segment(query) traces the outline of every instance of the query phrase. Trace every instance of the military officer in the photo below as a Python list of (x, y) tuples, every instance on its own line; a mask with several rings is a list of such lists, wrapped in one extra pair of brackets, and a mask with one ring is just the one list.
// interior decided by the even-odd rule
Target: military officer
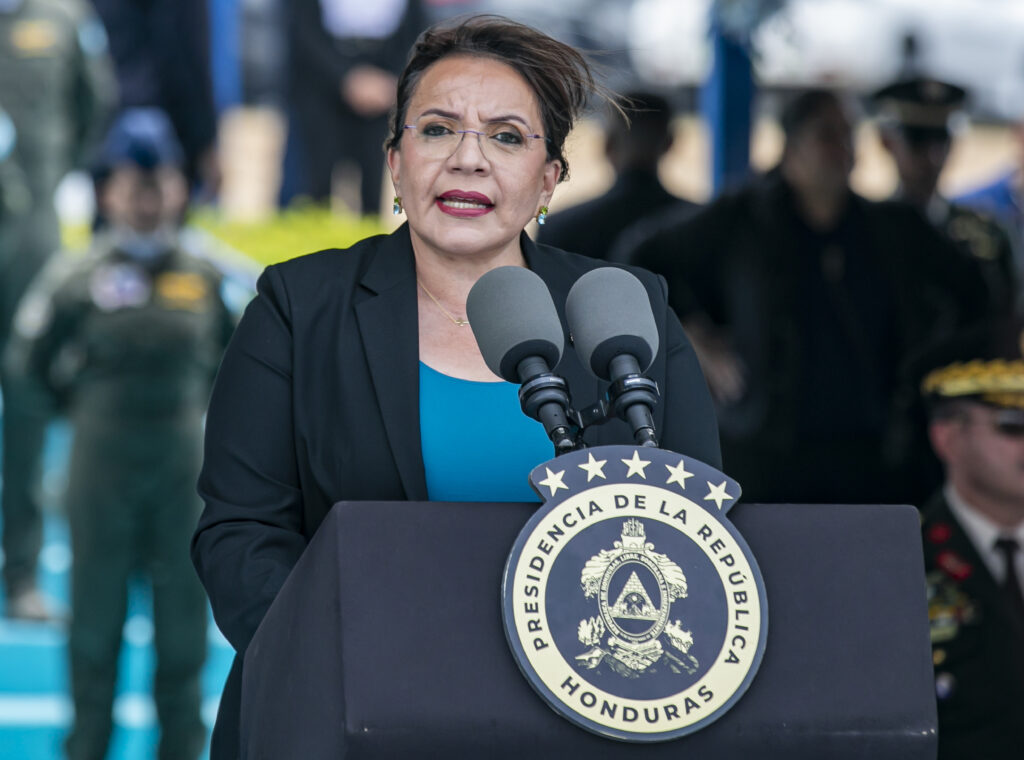
[[(29, 283), (59, 245), (59, 226), (53, 200), (57, 184), (70, 169), (83, 165), (102, 128), (116, 93), (102, 25), (84, 0), (0, 0), (0, 99), (18, 133), (14, 156), (24, 175), (31, 202), (18, 244), (1, 255), (2, 283), (0, 290), (0, 314), (11, 315)], [(36, 564), (42, 534), (38, 498), (41, 482), (40, 462), (46, 418), (43, 401), (28, 387), (0, 371), (0, 388), (3, 394), (3, 482), (2, 501), (4, 564), (4, 581), (7, 594), (6, 614), (16, 618), (43, 619), (49, 614), (36, 586)], [(7, 339), (10, 319), (0, 322), (0, 350)]]
[(188, 542), (201, 508), (194, 487), (201, 460), (203, 417), (212, 380), (234, 322), (220, 294), (221, 277), (210, 264), (185, 252), (178, 242), (178, 223), (188, 192), (181, 168), (183, 155), (166, 114), (155, 109), (129, 109), (118, 118), (102, 149), (103, 179), (99, 201), (110, 224), (87, 257), (62, 276), (29, 292), (16, 317), (16, 336), (6, 360), (47, 388), (74, 431), (66, 501), (73, 549), (70, 644), (71, 681), (76, 720), (66, 746), (69, 759), (104, 757), (112, 729), (111, 715), (129, 575), (141, 570), (152, 582), (156, 659), (154, 694), (161, 730), (159, 758), (198, 758), (206, 732), (200, 718), (199, 673), (205, 657), (206, 599), (188, 559)]
[(1005, 313), (1012, 310), (1018, 294), (1011, 241), (1007, 231), (990, 216), (948, 200), (938, 193), (937, 184), (952, 147), (951, 121), (963, 107), (968, 93), (956, 85), (925, 77), (913, 77), (890, 84), (874, 94), (873, 98), (879, 110), (878, 124), (882, 143), (892, 157), (900, 179), (896, 197), (918, 207), (935, 226), (955, 242), (960, 250), (977, 262), (987, 285), (992, 313)]
[(1018, 760), (1024, 747), (1024, 602), (1020, 594), (1024, 573), (1024, 334), (1019, 323), (988, 325), (955, 335), (924, 354), (917, 372), (927, 411), (929, 440), (945, 471), (945, 484), (923, 508), (923, 537), (928, 587), (929, 612), (939, 723), (939, 759), (982, 758), (989, 760)]

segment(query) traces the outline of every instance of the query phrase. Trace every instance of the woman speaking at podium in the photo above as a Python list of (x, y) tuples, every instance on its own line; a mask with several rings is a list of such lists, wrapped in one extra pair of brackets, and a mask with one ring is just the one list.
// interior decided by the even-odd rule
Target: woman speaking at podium
[[(192, 542), (192, 558), (210, 597), (218, 626), (239, 654), (226, 684), (213, 739), (212, 758), (237, 756), (242, 653), (293, 566), (333, 504), (345, 500), (536, 501), (526, 481), (530, 469), (554, 455), (542, 425), (520, 413), (517, 386), (501, 381), (486, 366), (466, 318), (466, 297), (479, 276), (498, 266), (528, 267), (545, 281), (560, 312), (572, 283), (601, 262), (533, 243), (523, 230), (533, 218), (546, 214), (556, 184), (568, 174), (563, 149), (570, 129), (596, 87), (589, 65), (577, 51), (531, 28), (494, 16), (479, 16), (429, 28), (416, 43), (401, 78), (385, 151), (396, 193), (395, 208), (408, 222), (391, 235), (369, 238), (346, 250), (323, 251), (266, 268), (223, 361), (209, 407), (204, 464), (198, 487), (206, 506)], [(665, 283), (644, 270), (634, 270), (649, 293), (660, 336), (658, 353), (648, 373), (662, 391), (655, 415), (663, 446), (720, 467), (718, 436), (711, 401), (691, 345), (667, 305)], [(596, 401), (603, 389), (569, 350), (557, 368), (580, 403)], [(629, 428), (618, 420), (587, 432), (589, 444), (633, 443)]]

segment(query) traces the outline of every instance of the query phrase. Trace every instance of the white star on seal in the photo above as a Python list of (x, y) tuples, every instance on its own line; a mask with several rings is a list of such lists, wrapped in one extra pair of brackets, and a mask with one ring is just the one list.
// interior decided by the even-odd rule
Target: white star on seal
[(594, 477), (607, 478), (603, 472), (603, 467), (608, 460), (595, 460), (592, 454), (588, 452), (588, 462), (577, 466), (587, 472), (588, 475), (587, 482), (590, 482)]
[(678, 483), (683, 491), (686, 487), (686, 479), (693, 476), (693, 473), (686, 472), (684, 460), (682, 458), (677, 466), (673, 466), (669, 465), (665, 465), (670, 474), (666, 483), (666, 485), (674, 483)]
[(565, 469), (554, 474), (549, 468), (545, 467), (547, 477), (543, 480), (539, 481), (538, 485), (549, 487), (552, 497), (558, 489), (563, 489), (568, 490), (568, 487), (561, 481), (565, 473)]
[(634, 451), (632, 459), (622, 459), (621, 461), (628, 466), (627, 478), (637, 474), (641, 476), (641, 478), (646, 479), (645, 471), (645, 467), (649, 465), (651, 461), (640, 460), (638, 453), (635, 449)]
[(711, 500), (715, 501), (717, 507), (721, 510), (723, 501), (734, 498), (726, 492), (726, 480), (717, 486), (708, 481), (706, 482), (710, 490), (703, 500)]

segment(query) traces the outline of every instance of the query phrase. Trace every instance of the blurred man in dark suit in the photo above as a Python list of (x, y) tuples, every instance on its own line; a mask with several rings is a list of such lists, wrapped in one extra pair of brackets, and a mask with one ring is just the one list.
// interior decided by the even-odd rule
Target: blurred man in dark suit
[(778, 168), (677, 223), (661, 227), (634, 247), (627, 260), (667, 277), (670, 301), (688, 330), (716, 401), (725, 469), (740, 482), (749, 501), (865, 503), (895, 501), (890, 465), (883, 455), (899, 368), (904, 357), (923, 341), (975, 316), (984, 302), (983, 286), (973, 263), (964, 258), (908, 204), (873, 204), (851, 192), (848, 181), (854, 160), (851, 120), (844, 100), (830, 91), (812, 90), (795, 97), (781, 114), (786, 143)]
[(923, 532), (929, 601), (929, 612), (939, 723), (939, 760), (1018, 760), (1024, 748), (1024, 599), (1020, 594), (1024, 572), (1024, 341), (1020, 324), (999, 323), (960, 333), (928, 351), (919, 364), (920, 389), (927, 407), (929, 439), (945, 470), (945, 484), (923, 508)]
[(217, 116), (214, 105), (210, 67), (209, 10), (205, 0), (91, 0), (107, 31), (119, 87), (121, 108), (157, 107), (168, 113), (184, 150), (186, 175), (192, 187), (208, 198), (216, 195), (221, 180), (217, 151)]
[(696, 209), (696, 204), (678, 198), (667, 191), (658, 178), (658, 162), (672, 148), (671, 109), (665, 98), (649, 93), (635, 92), (627, 95), (626, 109), (630, 123), (615, 109), (608, 109), (606, 131), (605, 154), (616, 174), (615, 183), (607, 192), (598, 197), (551, 215), (538, 231), (537, 240), (542, 243), (607, 260), (621, 233), (629, 227), (670, 207), (680, 212)]
[(294, 192), (321, 201), (331, 197), (335, 172), (349, 168), (358, 170), (360, 212), (375, 215), (380, 207), (384, 166), (383, 142), (386, 134), (386, 115), (394, 103), (397, 75), (403, 67), (407, 53), (427, 22), (419, 0), (379, 0), (370, 4), (362, 0), (291, 0), (285, 7), (289, 45), (287, 79), (290, 127), (297, 132), (292, 141), (298, 151), (301, 177)]

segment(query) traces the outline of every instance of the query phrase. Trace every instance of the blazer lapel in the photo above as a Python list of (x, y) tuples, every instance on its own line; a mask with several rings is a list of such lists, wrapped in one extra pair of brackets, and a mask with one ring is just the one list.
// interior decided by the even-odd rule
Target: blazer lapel
[(383, 241), (360, 281), (364, 294), (355, 311), (385, 430), (406, 496), (409, 500), (427, 500), (425, 474), (420, 443), (418, 325), (415, 268), (407, 224)]

